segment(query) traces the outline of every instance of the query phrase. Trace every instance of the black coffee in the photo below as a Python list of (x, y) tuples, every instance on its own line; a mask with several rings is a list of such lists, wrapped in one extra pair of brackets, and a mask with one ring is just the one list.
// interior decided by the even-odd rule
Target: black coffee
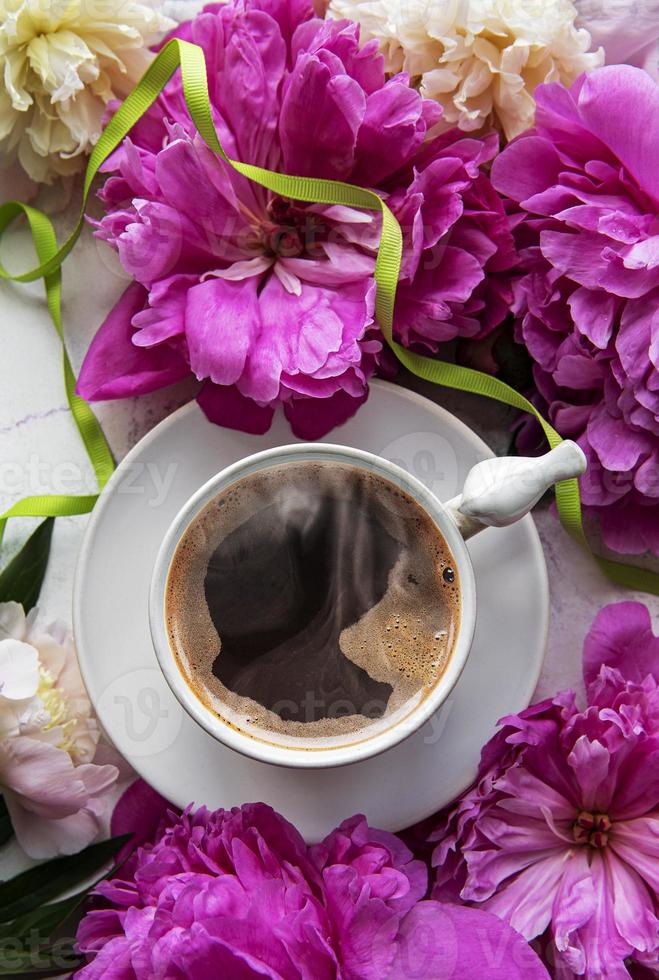
[(350, 732), (365, 738), (417, 704), (442, 674), (451, 652), (459, 618), (458, 581), (453, 559), (439, 530), (414, 500), (385, 479), (349, 465), (324, 462), (285, 463), (243, 478), (208, 504), (189, 526), (179, 544), (169, 573), (166, 604), (170, 639), (186, 679), (197, 695), (231, 724), (260, 738), (291, 741), (309, 748)]

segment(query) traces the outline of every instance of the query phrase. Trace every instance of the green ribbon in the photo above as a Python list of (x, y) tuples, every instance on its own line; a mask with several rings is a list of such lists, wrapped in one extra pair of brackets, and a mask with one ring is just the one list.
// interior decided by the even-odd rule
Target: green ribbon
[[(100, 425), (88, 404), (75, 393), (76, 378), (65, 348), (61, 312), (61, 269), (57, 264), (54, 269), (43, 276), (48, 309), (62, 345), (62, 364), (65, 388), (68, 404), (94, 470), (99, 488), (103, 488), (114, 469), (114, 460)], [(92, 509), (99, 494), (77, 496), (69, 495), (46, 495), (25, 497), (0, 515), (0, 543), (3, 537), (7, 519), (11, 517), (27, 516), (52, 517), (84, 514)], [(0, 208), (0, 224), (5, 218), (5, 226), (19, 214), (24, 214), (27, 218), (37, 255), (42, 264), (48, 263), (58, 254), (57, 241), (52, 223), (46, 215), (27, 205), (16, 202), (11, 202)], [(14, 278), (3, 270), (4, 278)]]
[[(91, 187), (100, 167), (156, 99), (179, 66), (185, 100), (195, 128), (210, 149), (243, 176), (284, 198), (331, 205), (339, 204), (379, 212), (383, 218), (375, 270), (376, 290), (376, 314), (381, 331), (398, 360), (413, 374), (435, 384), (483, 395), (536, 416), (551, 447), (558, 445), (563, 439), (528, 400), (496, 377), (411, 352), (393, 340), (393, 316), (402, 252), (401, 228), (383, 199), (373, 191), (343, 182), (285, 175), (229, 158), (223, 150), (213, 123), (208, 93), (206, 65), (202, 48), (175, 37), (162, 48), (140, 81), (109, 122), (90, 155), (85, 176), (81, 208), (74, 230), (59, 248), (50, 221), (44, 214), (16, 201), (0, 207), (0, 237), (19, 214), (27, 215), (40, 264), (27, 272), (13, 276), (0, 264), (0, 277), (23, 283), (44, 278), (49, 311), (62, 342), (60, 268), (82, 231), (85, 210)], [(69, 405), (95, 470), (100, 489), (104, 485), (113, 469), (113, 459), (97, 420), (85, 402), (74, 394), (75, 379), (68, 358), (64, 351), (64, 376)], [(17, 516), (58, 516), (84, 513), (92, 509), (97, 496), (52, 496), (25, 498), (0, 516), (0, 539), (6, 518)], [(572, 478), (556, 485), (556, 498), (561, 523), (578, 542), (589, 549), (583, 528), (578, 481)], [(604, 573), (618, 584), (659, 595), (659, 574), (595, 556)]]

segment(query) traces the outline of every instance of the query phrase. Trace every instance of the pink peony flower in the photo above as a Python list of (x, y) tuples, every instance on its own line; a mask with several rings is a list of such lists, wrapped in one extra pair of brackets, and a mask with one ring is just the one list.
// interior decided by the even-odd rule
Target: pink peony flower
[(646, 0), (641, 4), (635, 4), (633, 10), (627, 2), (613, 3), (608, 0), (574, 0), (578, 13), (577, 26), (587, 29), (591, 35), (593, 46), (604, 45), (606, 64), (630, 64), (643, 68), (659, 81), (659, 0)]
[[(279, 402), (297, 435), (314, 439), (349, 417), (367, 397), (369, 379), (383, 359), (382, 341), (374, 320), (374, 269), (380, 219), (370, 212), (281, 200), (240, 176), (207, 149), (192, 127), (177, 76), (104, 167), (110, 173), (101, 195), (107, 210), (96, 234), (110, 243), (135, 280), (101, 327), (83, 363), (77, 390), (87, 399), (118, 398), (147, 392), (192, 374), (204, 384), (197, 399), (210, 420), (254, 432), (266, 431)], [(325, 22), (314, 18), (306, 0), (240, 0), (213, 6), (174, 33), (203, 47), (206, 56), (214, 120), (224, 146), (232, 157), (290, 174), (338, 179), (379, 189), (405, 228), (405, 257), (395, 328), (402, 341), (435, 350), (439, 341), (486, 333), (502, 320), (512, 297), (508, 272), (515, 258), (508, 219), (483, 170), (497, 151), (497, 137), (467, 138), (457, 130), (431, 140), (429, 133), (442, 111), (411, 88), (406, 74), (386, 80), (376, 41), (359, 47), (359, 27), (349, 21)]]
[(442, 980), (470, 976), (490, 957), (489, 980), (546, 980), (547, 974), (535, 953), (512, 929), (488, 913), (442, 906), (435, 901), (421, 901), (427, 885), (425, 868), (394, 835), (369, 829), (362, 816), (346, 821), (321, 844), (309, 849), (290, 823), (261, 803), (226, 811), (188, 810), (180, 817), (171, 812), (152, 843), (140, 848), (115, 878), (96, 887), (98, 907), (86, 914), (78, 930), (78, 947), (93, 959), (75, 975), (82, 980), (143, 980), (158, 976), (212, 980), (218, 977), (288, 980), (390, 980), (426, 976)]
[(36, 631), (18, 603), (0, 603), (0, 785), (18, 841), (29, 856), (41, 859), (78, 852), (99, 835), (112, 803), (110, 792), (119, 774), (116, 766), (94, 764), (100, 733), (81, 679), (71, 638), (61, 624), (52, 625), (47, 633)]
[(569, 92), (554, 83), (537, 90), (536, 128), (510, 144), (493, 164), (492, 178), (496, 188), (519, 205), (517, 236), (525, 272), (514, 287), (518, 337), (535, 360), (535, 379), (540, 393), (549, 405), (550, 416), (561, 434), (577, 439), (590, 461), (581, 485), (584, 502), (599, 519), (604, 542), (613, 550), (630, 553), (659, 552), (659, 523), (655, 517), (659, 496), (659, 186), (655, 152), (659, 141), (659, 88), (641, 69), (612, 65), (580, 78)]
[(483, 749), (477, 783), (448, 814), (430, 838), (438, 843), (432, 860), (437, 867), (436, 894), (468, 902), (495, 913), (530, 940), (549, 929), (557, 951), (559, 975), (616, 978), (629, 976), (624, 961), (630, 958), (651, 967), (659, 967), (659, 638), (653, 635), (648, 610), (641, 603), (624, 602), (605, 607), (597, 616), (585, 642), (583, 666), (589, 704), (580, 711), (570, 690), (501, 721), (503, 727)]

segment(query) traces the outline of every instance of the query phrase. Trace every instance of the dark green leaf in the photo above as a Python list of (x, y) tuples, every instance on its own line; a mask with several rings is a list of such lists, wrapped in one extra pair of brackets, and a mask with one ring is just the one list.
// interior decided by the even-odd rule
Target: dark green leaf
[(100, 869), (119, 851), (132, 835), (123, 835), (90, 846), (78, 854), (54, 859), (30, 869), (15, 877), (0, 884), (0, 922), (7, 922), (23, 916), (76, 885)]
[(10, 922), (0, 923), (0, 947), (9, 940), (24, 940), (32, 936), (43, 937), (43, 943), (48, 942), (55, 931), (82, 903), (90, 893), (88, 888), (66, 899), (41, 906)]
[(54, 522), (54, 518), (49, 517), (41, 523), (28, 539), (22, 548), (0, 573), (0, 602), (15, 601), (22, 604), (26, 612), (36, 604), (44, 577), (48, 561)]
[(6, 843), (13, 835), (13, 829), (9, 815), (4, 798), (0, 796), (0, 846)]
[(39, 948), (29, 944), (25, 947), (18, 943), (9, 942), (0, 944), (0, 976), (14, 977), (26, 974), (34, 974), (45, 977), (67, 974), (82, 963), (82, 959), (75, 949), (71, 938), (58, 941), (48, 948)]

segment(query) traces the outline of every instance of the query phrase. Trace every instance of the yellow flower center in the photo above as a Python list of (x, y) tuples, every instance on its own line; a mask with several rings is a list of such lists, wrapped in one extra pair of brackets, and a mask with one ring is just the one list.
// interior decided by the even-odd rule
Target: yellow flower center
[(58, 744), (59, 748), (71, 754), (74, 746), (73, 733), (78, 719), (68, 717), (68, 711), (67, 702), (55, 685), (52, 675), (43, 667), (39, 667), (39, 683), (37, 691), (37, 695), (42, 702), (49, 715), (49, 720), (42, 731), (48, 731), (58, 727), (62, 728), (62, 738)]

